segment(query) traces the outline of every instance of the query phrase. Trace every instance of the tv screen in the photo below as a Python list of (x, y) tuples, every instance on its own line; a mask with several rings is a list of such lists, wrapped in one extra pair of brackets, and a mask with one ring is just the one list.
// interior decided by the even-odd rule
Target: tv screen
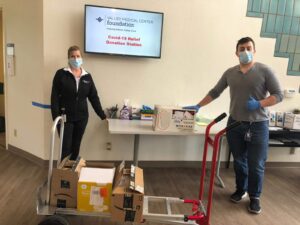
[(85, 39), (84, 48), (86, 53), (95, 53), (115, 55), (121, 55), (142, 57), (161, 58), (161, 53), (162, 32), (163, 24), (163, 13), (157, 12), (135, 10), (129, 9), (117, 8), (89, 5), (85, 5)]

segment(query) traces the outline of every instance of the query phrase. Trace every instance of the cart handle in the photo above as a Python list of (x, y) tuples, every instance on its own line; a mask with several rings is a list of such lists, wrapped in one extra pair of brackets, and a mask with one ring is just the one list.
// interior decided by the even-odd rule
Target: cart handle
[(230, 125), (225, 128), (225, 130), (226, 132), (242, 124), (241, 123), (240, 121), (236, 121), (230, 124)]
[(215, 124), (219, 122), (224, 119), (227, 115), (225, 112), (223, 113), (216, 118), (207, 125), (205, 132), (205, 137), (208, 138), (209, 138), (210, 128)]
[(46, 199), (46, 204), (49, 204), (50, 200), (50, 188), (52, 175), (53, 167), (54, 156), (55, 138), (55, 134), (57, 130), (57, 126), (60, 122), (60, 147), (58, 152), (57, 167), (60, 164), (62, 151), (63, 138), (64, 132), (64, 122), (66, 121), (65, 116), (66, 115), (62, 115), (57, 117), (56, 118), (51, 129), (51, 142), (50, 146), (49, 163), (48, 178), (47, 182)]
[(226, 113), (222, 113), (222, 114), (218, 116), (218, 117), (214, 119), (214, 122), (217, 123), (225, 118), (227, 115)]

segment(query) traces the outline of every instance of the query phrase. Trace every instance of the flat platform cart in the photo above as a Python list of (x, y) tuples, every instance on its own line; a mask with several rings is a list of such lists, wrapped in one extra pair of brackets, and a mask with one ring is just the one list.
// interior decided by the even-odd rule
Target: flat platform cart
[[(143, 211), (143, 221), (140, 223), (151, 222), (169, 224), (189, 224), (210, 225), (210, 219), (211, 213), (213, 192), (215, 175), (216, 175), (216, 168), (220, 139), (227, 131), (241, 124), (238, 121), (232, 124), (215, 134), (214, 138), (210, 137), (210, 128), (217, 123), (226, 117), (226, 113), (223, 113), (211, 122), (206, 129), (201, 172), (200, 181), (199, 199), (185, 199), (169, 197), (149, 196), (144, 196)], [(67, 225), (70, 223), (63, 217), (68, 215), (87, 216), (95, 216), (105, 218), (111, 218), (111, 213), (91, 212), (82, 212), (72, 208), (59, 208), (50, 206), (50, 188), (53, 165), (55, 138), (56, 128), (59, 123), (60, 125), (60, 131), (61, 137), (63, 136), (64, 126), (64, 116), (60, 116), (55, 119), (51, 132), (51, 139), (49, 163), (48, 180), (37, 189), (37, 198), (36, 202), (38, 215), (47, 215), (46, 219), (39, 224), (43, 224), (46, 220), (51, 221), (58, 221), (63, 225)], [(209, 182), (209, 186), (207, 200), (206, 204), (203, 203), (204, 189), (204, 181), (206, 174), (206, 165), (208, 149), (208, 145), (212, 147), (212, 155)], [(191, 215), (173, 214), (171, 204), (176, 203), (191, 204)], [(151, 213), (149, 210), (149, 202), (164, 202), (166, 205), (167, 212), (163, 214)], [(62, 145), (62, 137), (60, 140), (60, 149), (58, 153), (58, 157), (57, 166), (60, 162)]]

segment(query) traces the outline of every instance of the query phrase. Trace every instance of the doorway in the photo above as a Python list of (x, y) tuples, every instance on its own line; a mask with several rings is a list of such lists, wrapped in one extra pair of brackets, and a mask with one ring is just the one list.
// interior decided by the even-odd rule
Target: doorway
[(4, 62), (3, 55), (4, 57), (3, 36), (3, 15), (1, 7), (0, 10), (0, 147), (6, 149), (6, 142), (5, 123), (5, 100), (4, 75)]

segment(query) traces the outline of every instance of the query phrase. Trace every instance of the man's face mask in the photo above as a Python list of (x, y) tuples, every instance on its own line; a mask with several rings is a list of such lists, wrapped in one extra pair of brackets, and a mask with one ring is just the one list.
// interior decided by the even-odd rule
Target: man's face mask
[(247, 64), (251, 62), (252, 62), (253, 58), (253, 53), (245, 50), (245, 51), (240, 52), (239, 55), (239, 59), (242, 64)]
[(76, 68), (80, 68), (83, 62), (82, 58), (69, 58), (69, 60), (68, 60), (70, 65), (72, 66), (70, 67)]

